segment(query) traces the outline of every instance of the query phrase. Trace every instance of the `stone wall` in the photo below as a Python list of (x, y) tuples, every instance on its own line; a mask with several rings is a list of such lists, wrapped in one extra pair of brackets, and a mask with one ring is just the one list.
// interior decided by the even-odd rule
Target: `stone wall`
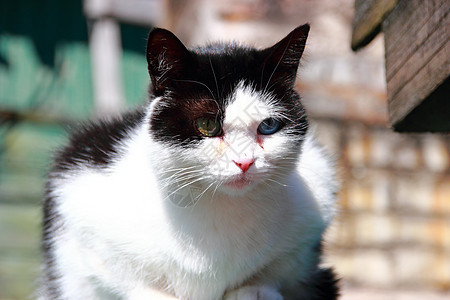
[[(357, 53), (350, 51), (351, 24), (353, 13), (353, 0), (319, 0), (285, 1), (252, 0), (242, 1), (199, 0), (186, 3), (182, 2), (174, 9), (176, 13), (170, 26), (187, 44), (200, 44), (210, 40), (225, 40), (234, 39), (262, 47), (275, 43), (295, 27), (308, 21), (312, 26), (297, 85), (321, 141), (336, 158), (343, 189), (339, 195), (339, 214), (326, 236), (327, 264), (333, 265), (341, 276), (344, 288), (368, 288), (383, 291), (384, 295), (373, 299), (394, 299), (397, 291), (408, 291), (413, 297), (417, 290), (430, 290), (429, 294), (442, 299), (449, 296), (450, 282), (450, 136), (422, 134), (412, 135), (393, 133), (387, 122), (387, 110), (384, 73), (384, 52), (383, 37), (379, 36), (366, 48)], [(353, 299), (370, 299), (360, 294)], [(350, 293), (344, 293), (344, 299), (351, 299)]]
[(394, 289), (402, 288), (406, 289), (429, 288), (447, 291), (450, 287), (450, 185), (449, 158), (450, 144), (448, 139), (430, 135), (400, 135), (382, 127), (352, 122), (319, 120), (319, 132), (328, 131), (330, 127), (340, 129), (335, 142), (341, 147), (339, 163), (342, 179), (342, 190), (340, 196), (340, 213), (327, 237), (328, 245), (329, 262), (337, 268), (347, 283), (358, 285)]

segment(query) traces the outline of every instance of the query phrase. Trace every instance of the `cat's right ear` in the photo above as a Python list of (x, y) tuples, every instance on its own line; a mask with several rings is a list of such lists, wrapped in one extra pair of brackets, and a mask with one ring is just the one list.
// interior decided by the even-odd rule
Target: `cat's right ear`
[(288, 88), (293, 88), (295, 83), (298, 66), (303, 53), (310, 28), (309, 24), (305, 24), (296, 28), (292, 31), (283, 39), (273, 46), (262, 51), (262, 52), (266, 57), (262, 68), (263, 82), (266, 82), (266, 86), (272, 85), (275, 81)]
[(148, 70), (152, 81), (152, 85), (155, 95), (160, 95), (169, 87), (174, 84), (174, 80), (180, 77), (184, 70), (187, 63), (190, 58), (190, 53), (178, 38), (171, 32), (167, 30), (159, 28), (155, 28), (150, 32), (148, 37), (146, 54), (148, 65)]

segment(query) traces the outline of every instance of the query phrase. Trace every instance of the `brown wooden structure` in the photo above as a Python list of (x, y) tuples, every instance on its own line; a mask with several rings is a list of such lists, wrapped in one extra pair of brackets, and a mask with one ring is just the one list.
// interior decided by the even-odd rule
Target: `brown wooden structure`
[(406, 132), (450, 132), (450, 47), (449, 40), (450, 18), (450, 1), (444, 0), (355, 0), (355, 11), (351, 47), (355, 51), (368, 44), (381, 30), (384, 34), (385, 42), (385, 58), (388, 104), (389, 120), (394, 130)]

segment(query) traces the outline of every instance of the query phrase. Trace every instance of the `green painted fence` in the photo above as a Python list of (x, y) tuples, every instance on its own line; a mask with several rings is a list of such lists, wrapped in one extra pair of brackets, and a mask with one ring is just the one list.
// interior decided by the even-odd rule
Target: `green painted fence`
[[(90, 118), (93, 112), (93, 92), (88, 42), (88, 21), (83, 17), (81, 0), (0, 0), (0, 300), (11, 299), (28, 299), (35, 289), (40, 260), (39, 245), (41, 213), (40, 207), (45, 179), (51, 161), (52, 151), (64, 144), (66, 138), (66, 130), (70, 125)], [(121, 24), (123, 52), (122, 69), (125, 96), (129, 108), (141, 104), (145, 101), (147, 91), (148, 77), (145, 56), (145, 45), (148, 29)]]

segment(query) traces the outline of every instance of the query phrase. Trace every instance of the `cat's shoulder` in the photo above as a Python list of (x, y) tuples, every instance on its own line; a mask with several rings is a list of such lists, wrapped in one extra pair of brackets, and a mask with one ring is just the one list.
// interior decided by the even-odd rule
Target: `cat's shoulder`
[(55, 153), (53, 171), (56, 172), (62, 172), (82, 167), (90, 167), (101, 168), (108, 167), (109, 164), (117, 159), (120, 154), (120, 147), (126, 138), (130, 136), (143, 121), (145, 114), (143, 109), (138, 109), (110, 118), (82, 123), (71, 129), (69, 134), (69, 138), (67, 144)]
[(304, 179), (315, 196), (321, 210), (324, 219), (328, 224), (336, 213), (336, 197), (339, 186), (339, 182), (337, 179), (336, 164), (335, 160), (317, 140), (315, 134), (315, 130), (309, 130), (306, 136), (303, 144), (302, 151), (298, 164), (297, 170), (300, 176)]

